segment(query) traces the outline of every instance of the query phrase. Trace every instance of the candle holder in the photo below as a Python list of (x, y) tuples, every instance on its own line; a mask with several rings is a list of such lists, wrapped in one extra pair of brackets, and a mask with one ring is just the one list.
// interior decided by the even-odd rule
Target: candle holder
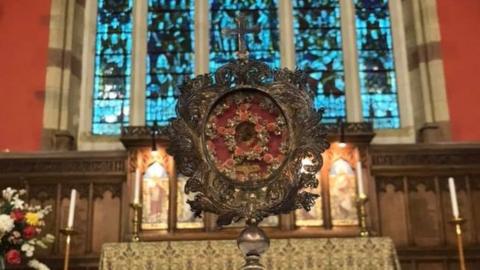
[(67, 270), (69, 269), (69, 264), (70, 250), (71, 236), (79, 234), (71, 227), (67, 227), (65, 228), (60, 230), (60, 233), (66, 236), (65, 245), (65, 251), (64, 268), (62, 269)]
[(455, 218), (449, 222), (456, 227), (455, 228), (455, 229), (457, 241), (457, 245), (459, 257), (460, 269), (462, 270), (466, 270), (466, 268), (464, 254), (463, 239), (462, 230), (461, 226), (465, 223), (465, 219), (464, 219), (460, 217), (453, 217)]
[(367, 227), (366, 216), (367, 218), (366, 212), (366, 208), (365, 206), (368, 200), (368, 198), (366, 194), (362, 193), (360, 193), (357, 198), (357, 207), (358, 215), (360, 230), (360, 236), (363, 237), (369, 237), (370, 233)]
[(140, 225), (139, 221), (139, 217), (140, 211), (142, 207), (142, 204), (137, 202), (133, 202), (135, 203), (131, 203), (130, 205), (133, 210), (133, 220), (132, 218), (133, 227), (131, 239), (132, 242), (138, 242), (140, 241), (139, 232), (139, 225)]

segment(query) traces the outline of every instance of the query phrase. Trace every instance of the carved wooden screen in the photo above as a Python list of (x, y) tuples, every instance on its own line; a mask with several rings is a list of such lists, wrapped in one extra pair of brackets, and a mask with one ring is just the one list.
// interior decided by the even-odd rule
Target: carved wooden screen
[[(166, 154), (164, 147), (159, 147), (156, 155), (152, 155), (150, 148), (143, 148), (133, 153), (137, 155), (137, 161), (140, 166), (142, 174), (141, 189), (142, 187), (142, 205), (143, 203), (141, 229), (148, 234), (155, 238), (155, 231), (161, 231), (204, 230), (206, 219), (208, 219), (212, 225), (217, 217), (214, 216), (195, 218), (186, 201), (194, 198), (195, 194), (193, 193), (186, 195), (184, 189), (187, 178), (175, 171), (172, 157)], [(267, 218), (262, 222), (261, 226), (271, 228), (279, 226), (279, 216), (272, 216)], [(242, 219), (241, 221), (225, 227), (226, 228), (243, 228), (245, 223)], [(131, 173), (129, 177), (133, 178), (135, 174)]]
[[(313, 191), (320, 195), (311, 211), (298, 210), (288, 218), (284, 216), (282, 220), (293, 218), (297, 227), (315, 227), (321, 229), (330, 229), (334, 227), (349, 227), (356, 228), (358, 224), (357, 209), (355, 204), (357, 185), (355, 165), (358, 159), (358, 149), (352, 146), (341, 147), (336, 142), (323, 154), (324, 164), (321, 171), (317, 173), (317, 178), (321, 184)], [(186, 177), (175, 172), (172, 157), (167, 155), (164, 148), (160, 147), (157, 156), (152, 156), (149, 148), (145, 148), (139, 152), (143, 172), (143, 222), (141, 228), (148, 231), (169, 230), (167, 231), (189, 230), (193, 229), (204, 230), (207, 220), (203, 218), (195, 218), (185, 200), (194, 198), (195, 194), (185, 195), (184, 190)], [(278, 228), (282, 225), (279, 216), (273, 216), (266, 219), (261, 223), (261, 227)], [(242, 220), (224, 228), (240, 228), (244, 226), (244, 221)], [(208, 217), (211, 225), (215, 227), (215, 216)]]

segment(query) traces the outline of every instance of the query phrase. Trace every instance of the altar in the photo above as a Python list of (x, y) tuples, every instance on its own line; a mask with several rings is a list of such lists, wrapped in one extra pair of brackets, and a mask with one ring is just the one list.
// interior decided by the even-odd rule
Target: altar
[[(373, 238), (320, 238), (298, 239), (272, 239), (269, 250), (262, 257), (262, 264), (269, 270), (334, 270), (396, 270), (400, 269), (399, 263), (393, 243), (389, 238), (371, 237)], [(204, 240), (200, 241), (170, 241), (148, 242), (112, 243), (104, 244), (101, 255), (99, 270), (145, 270), (149, 269), (162, 270), (225, 270), (240, 269), (245, 262), (241, 253), (238, 249), (234, 240)]]
[[(238, 28), (226, 30), (238, 38), (237, 58), (218, 68), (215, 72), (184, 79), (176, 107), (177, 115), (161, 133), (155, 121), (150, 131), (152, 145), (146, 156), (136, 151), (131, 152), (131, 172), (135, 171), (133, 190), (131, 243), (104, 244), (101, 255), (100, 269), (131, 269), (208, 270), (323, 269), (391, 270), (400, 269), (393, 242), (388, 238), (371, 238), (367, 226), (365, 204), (367, 200), (363, 185), (362, 168), (358, 149), (343, 147), (334, 158), (336, 163), (327, 171), (332, 180), (332, 191), (322, 195), (321, 169), (328, 157), (324, 152), (331, 149), (322, 119), (324, 110), (313, 107), (315, 91), (308, 83), (308, 73), (301, 70), (275, 69), (265, 63), (248, 57), (245, 34), (257, 31), (253, 28), (247, 28), (244, 15), (240, 14), (237, 20)], [(171, 175), (181, 175), (187, 179), (181, 189), (189, 198), (181, 197), (181, 202), (189, 205), (190, 221), (204, 217), (207, 212), (211, 218), (203, 220), (208, 232), (220, 231), (227, 226), (238, 226), (238, 240), (194, 240), (170, 241), (158, 238), (150, 243), (146, 237), (153, 230), (166, 229), (171, 235), (176, 232), (171, 215), (176, 215), (178, 208), (167, 213), (167, 203), (160, 200), (169, 196), (169, 170)], [(320, 223), (309, 225), (320, 226), (330, 229), (334, 226), (359, 227), (358, 233), (362, 238), (301, 238), (280, 237), (271, 241), (260, 224), (269, 217), (294, 214), (303, 215), (313, 209), (317, 199), (331, 196), (333, 203), (310, 215), (310, 221), (322, 219)], [(158, 136), (163, 140), (165, 158), (160, 158)], [(323, 218), (331, 211), (336, 220), (323, 224)], [(283, 218), (281, 227), (295, 228)], [(349, 157), (339, 154), (349, 150)]]

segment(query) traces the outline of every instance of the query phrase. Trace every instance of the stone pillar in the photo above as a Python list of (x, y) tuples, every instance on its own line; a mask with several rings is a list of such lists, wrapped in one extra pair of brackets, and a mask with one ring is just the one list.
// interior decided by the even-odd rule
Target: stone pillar
[(441, 56), (440, 31), (436, 4), (436, 0), (406, 0), (402, 2), (404, 13), (406, 40), (408, 55), (408, 67), (411, 81), (413, 108), (415, 119), (415, 127), (417, 131), (417, 142), (433, 142), (446, 141), (450, 140), (450, 123), (443, 67), (443, 62)]
[(343, 58), (345, 73), (345, 88), (347, 112), (346, 120), (349, 122), (359, 122), (363, 121), (362, 110), (362, 103), (361, 98), (359, 77), (357, 48), (356, 43), (355, 14), (355, 11), (352, 0), (340, 0), (341, 14), (342, 45), (343, 49)]
[(78, 129), (78, 125), (81, 76), (82, 64), (81, 59), (83, 48), (82, 44), (83, 34), (84, 1), (62, 0), (52, 0), (51, 7), (49, 33), (49, 42), (46, 79), (46, 85), (43, 124), (42, 141), (41, 146), (42, 150), (72, 150), (76, 148), (74, 138), (71, 134), (76, 134)]
[(199, 75), (209, 73), (209, 33), (210, 29), (209, 18), (209, 5), (207, 0), (195, 0), (195, 75)]
[(295, 51), (294, 36), (293, 27), (293, 23), (292, 4), (290, 0), (279, 0), (278, 15), (279, 21), (280, 41), (281, 67), (290, 69), (294, 70), (296, 66)]

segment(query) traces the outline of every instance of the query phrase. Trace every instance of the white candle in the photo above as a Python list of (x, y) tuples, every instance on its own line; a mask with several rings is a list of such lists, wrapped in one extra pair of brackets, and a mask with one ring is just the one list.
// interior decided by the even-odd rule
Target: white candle
[(75, 209), (76, 197), (77, 191), (74, 189), (71, 190), (71, 195), (70, 200), (68, 217), (67, 226), (69, 228), (73, 228), (74, 218)]
[(448, 180), (449, 184), (449, 188), (451, 201), (453, 213), (453, 215), (455, 218), (459, 218), (459, 210), (458, 205), (457, 196), (454, 179), (451, 176)]
[(135, 176), (134, 191), (134, 198), (133, 203), (138, 204), (140, 201), (140, 187), (141, 173), (139, 169), (137, 169), (136, 172)]
[(362, 170), (362, 166), (360, 161), (357, 161), (356, 166), (357, 177), (358, 195), (366, 194), (364, 192), (363, 181)]

